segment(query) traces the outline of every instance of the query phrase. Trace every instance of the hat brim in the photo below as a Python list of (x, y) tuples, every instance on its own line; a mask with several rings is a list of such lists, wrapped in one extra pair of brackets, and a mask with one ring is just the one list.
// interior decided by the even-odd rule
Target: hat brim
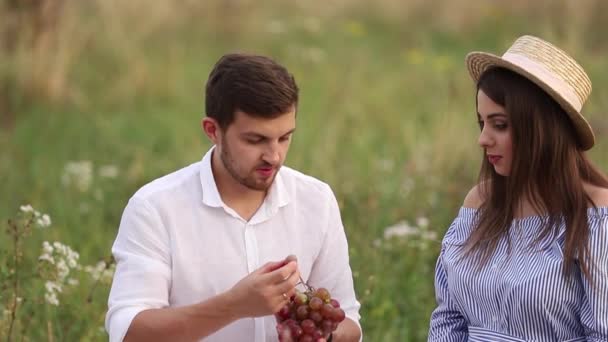
[(465, 59), (468, 71), (472, 79), (477, 83), (484, 72), (494, 67), (499, 67), (507, 69), (517, 73), (525, 77), (540, 87), (558, 103), (570, 117), (577, 133), (580, 148), (584, 150), (588, 150), (594, 145), (595, 139), (593, 131), (586, 119), (582, 116), (580, 112), (576, 109), (549, 85), (529, 71), (517, 65), (505, 60), (501, 57), (496, 55), (484, 52), (472, 52), (467, 55)]

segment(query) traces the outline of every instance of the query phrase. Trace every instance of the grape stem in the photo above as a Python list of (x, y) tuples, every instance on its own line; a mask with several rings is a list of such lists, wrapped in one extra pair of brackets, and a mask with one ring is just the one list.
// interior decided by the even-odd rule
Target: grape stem
[(313, 293), (315, 289), (303, 280), (301, 276), (299, 277), (300, 281), (299, 284), (302, 284), (306, 289), (306, 291)]

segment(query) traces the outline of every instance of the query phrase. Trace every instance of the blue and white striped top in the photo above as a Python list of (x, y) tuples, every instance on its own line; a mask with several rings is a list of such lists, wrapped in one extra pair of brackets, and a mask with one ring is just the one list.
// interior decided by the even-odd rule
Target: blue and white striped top
[(484, 267), (479, 268), (472, 257), (463, 258), (463, 245), (472, 230), (476, 209), (462, 208), (445, 235), (436, 268), (435, 288), (438, 307), (432, 312), (428, 341), (510, 341), (564, 342), (581, 341), (608, 342), (608, 206), (588, 210), (588, 220), (590, 227), (590, 256), (597, 266), (592, 271), (595, 283), (594, 288), (580, 272), (574, 277), (562, 277), (563, 253), (565, 226), (561, 227), (557, 233), (540, 241), (533, 250), (530, 246), (537, 237), (544, 218), (536, 216), (514, 220), (509, 231), (511, 246), (510, 254), (505, 237), (500, 241), (496, 250)]

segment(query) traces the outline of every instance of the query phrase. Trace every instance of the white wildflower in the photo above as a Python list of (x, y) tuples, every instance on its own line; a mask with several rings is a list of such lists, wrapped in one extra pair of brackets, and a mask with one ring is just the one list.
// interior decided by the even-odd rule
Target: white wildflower
[(44, 241), (43, 244), (43, 251), (48, 254), (53, 253), (54, 248), (53, 247), (48, 241)]
[(79, 284), (79, 281), (78, 280), (73, 278), (69, 278), (67, 281), (68, 285), (75, 286)]
[(437, 241), (438, 236), (436, 232), (434, 231), (425, 231), (421, 236), (423, 239), (431, 241)]
[(47, 293), (51, 293), (51, 292), (55, 293), (58, 292), (62, 292), (62, 287), (59, 283), (51, 281), (46, 281), (45, 286)]
[(45, 260), (52, 264), (55, 264), (55, 261), (53, 257), (48, 253), (45, 253), (41, 255), (40, 256), (38, 259), (40, 261), (45, 261)]
[(24, 213), (34, 212), (32, 211), (34, 211), (33, 207), (29, 204), (25, 205), (20, 206), (20, 211)]
[(106, 268), (106, 263), (103, 261), (99, 261), (94, 267), (92, 266), (86, 266), (84, 271), (90, 274), (92, 279), (97, 280), (98, 280), (102, 277), (103, 273)]
[(113, 179), (117, 177), (119, 172), (118, 171), (118, 167), (114, 165), (104, 165), (99, 168), (98, 173), (100, 177)]
[(389, 239), (393, 237), (400, 237), (413, 236), (419, 234), (418, 228), (410, 226), (407, 221), (402, 221), (394, 225), (387, 227), (384, 231), (384, 238)]
[(36, 220), (36, 224), (41, 228), (45, 228), (50, 226), (51, 224), (51, 220), (49, 215), (47, 214), (42, 214), (41, 217)]
[(109, 268), (108, 266), (103, 272), (101, 276), (101, 280), (106, 283), (112, 281), (115, 271), (115, 264), (111, 264)]
[(59, 302), (57, 296), (55, 292), (51, 292), (53, 293), (45, 293), (45, 296), (44, 296), (47, 303), (53, 305), (58, 306), (59, 304)]
[(424, 228), (428, 227), (429, 223), (429, 219), (425, 217), (418, 217), (416, 221), (418, 226), (422, 228)]
[(89, 189), (93, 179), (93, 166), (91, 161), (85, 160), (83, 161), (71, 161), (66, 164), (64, 168), (64, 172), (62, 176), (62, 183), (66, 186), (75, 186), (79, 191), (84, 192)]
[(64, 279), (69, 273), (69, 268), (67, 264), (66, 263), (65, 259), (60, 259), (57, 263), (57, 267), (58, 275), (60, 279)]

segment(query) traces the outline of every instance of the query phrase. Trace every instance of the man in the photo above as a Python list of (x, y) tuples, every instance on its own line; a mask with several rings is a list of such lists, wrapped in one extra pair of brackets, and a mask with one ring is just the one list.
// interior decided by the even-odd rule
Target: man
[[(287, 167), (282, 167), (295, 129), (298, 89), (293, 77), (286, 69), (267, 57), (232, 53), (221, 58), (210, 74), (206, 88), (206, 116), (202, 121), (202, 128), (214, 145), (199, 162), (149, 183), (136, 192), (125, 208), (113, 250), (117, 265), (109, 300), (106, 327), (112, 341), (190, 341), (202, 339), (206, 341), (277, 341), (275, 313), (288, 302), (300, 277), (315, 287), (325, 287), (339, 301), (347, 316), (332, 335), (332, 341), (358, 341), (361, 336), (358, 311), (360, 306), (355, 296), (346, 240), (336, 199), (328, 185)], [(297, 261), (283, 261), (290, 254), (297, 255)]]

